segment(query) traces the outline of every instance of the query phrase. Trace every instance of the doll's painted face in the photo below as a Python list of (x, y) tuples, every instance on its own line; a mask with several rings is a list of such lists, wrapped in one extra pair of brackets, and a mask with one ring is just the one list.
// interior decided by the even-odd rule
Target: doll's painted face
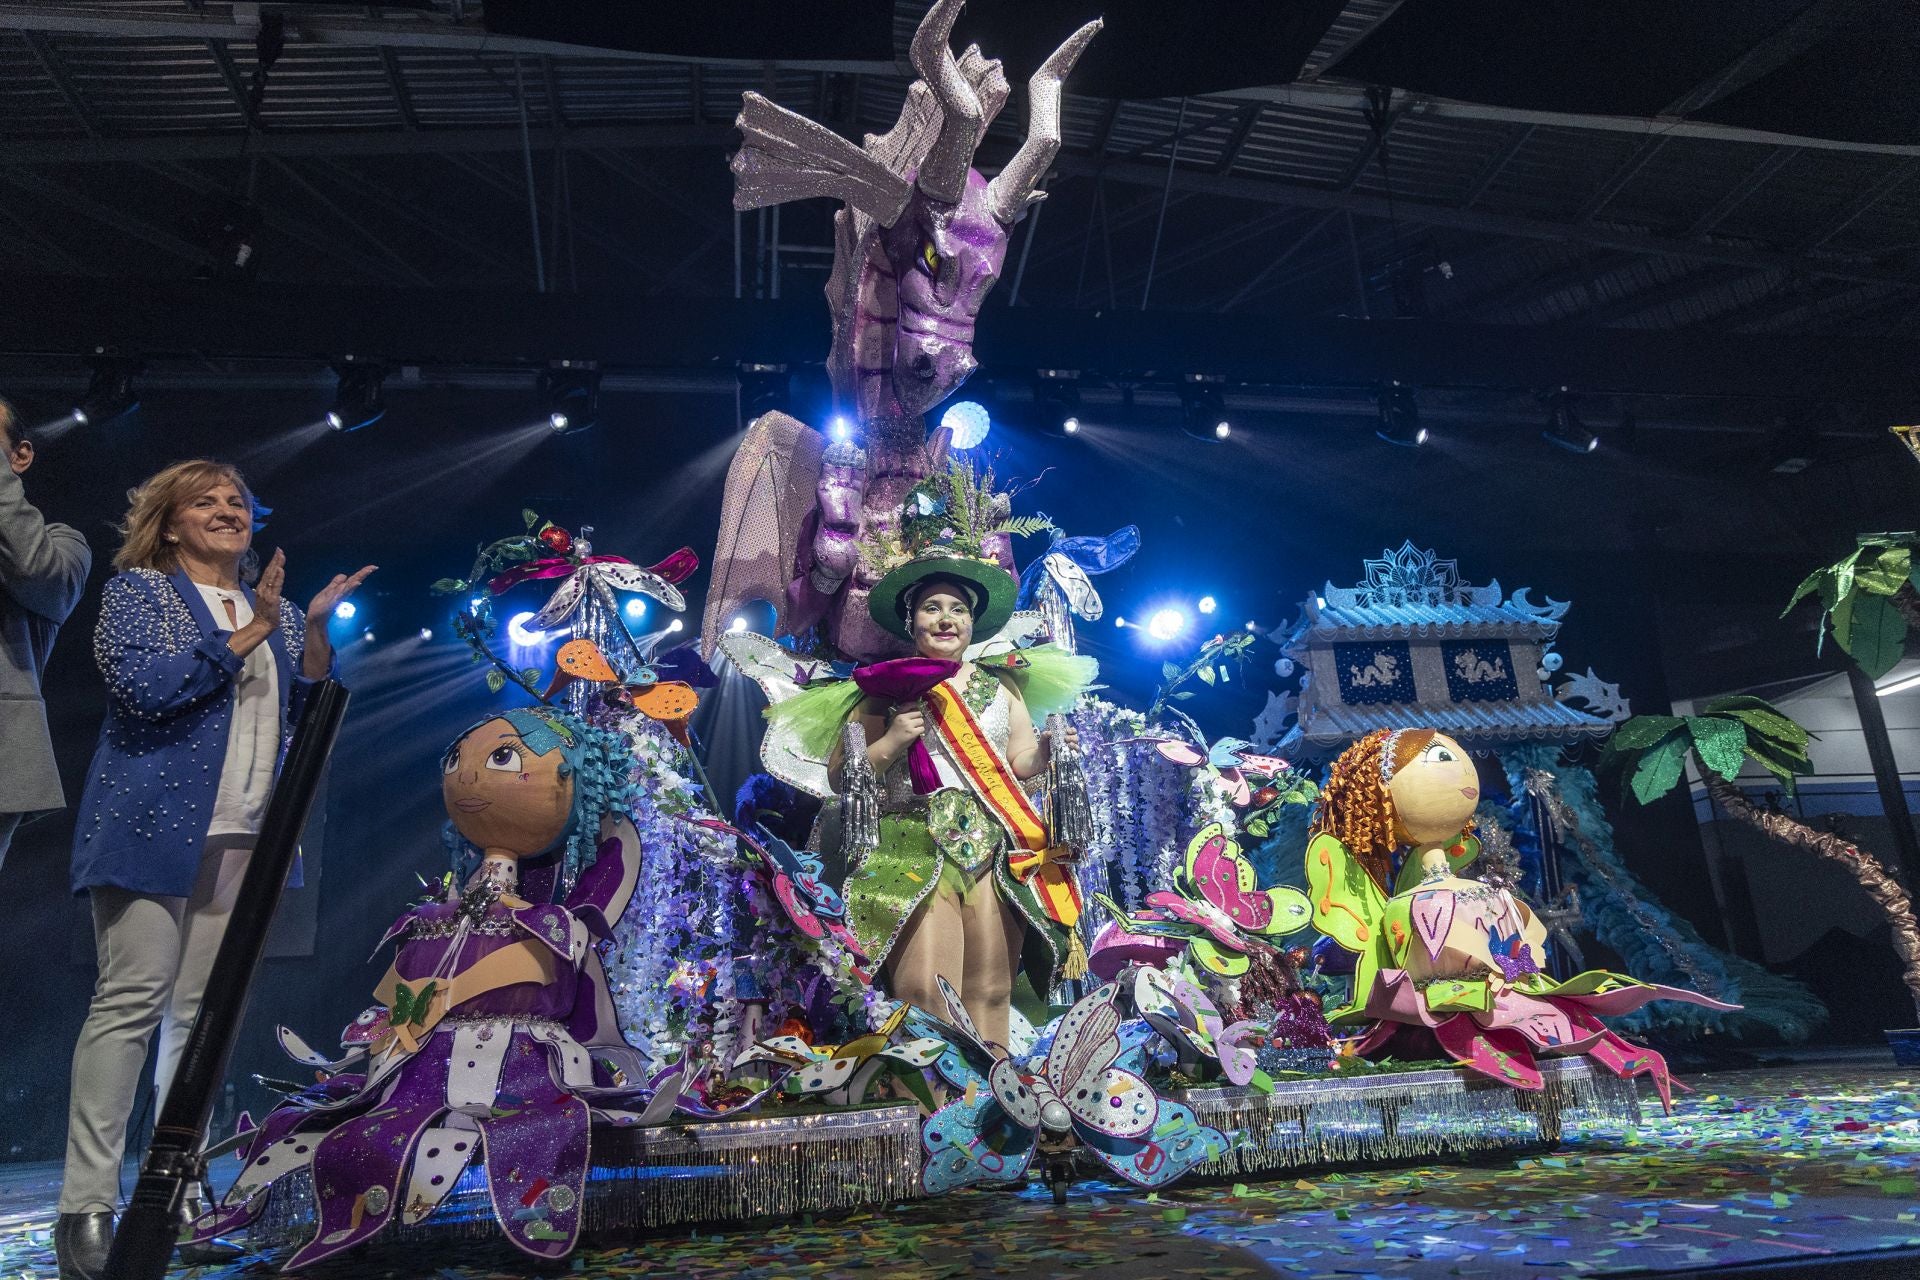
[(500, 717), (479, 724), (451, 747), (443, 759), (443, 802), (459, 835), (484, 851), (519, 858), (539, 854), (553, 845), (566, 830), (573, 801), (574, 781), (561, 773), (564, 756), (558, 748), (540, 756), (529, 749), (510, 721)]
[(935, 581), (920, 592), (914, 601), (909, 620), (916, 649), (923, 656), (959, 662), (972, 641), (973, 613), (969, 598), (961, 588), (948, 582)]
[(1477, 770), (1467, 752), (1451, 738), (1437, 733), (1415, 758), (1395, 770), (1389, 786), (1396, 823), (1395, 839), (1407, 844), (1422, 844), (1447, 840), (1461, 830), (1474, 813), (1479, 797)]

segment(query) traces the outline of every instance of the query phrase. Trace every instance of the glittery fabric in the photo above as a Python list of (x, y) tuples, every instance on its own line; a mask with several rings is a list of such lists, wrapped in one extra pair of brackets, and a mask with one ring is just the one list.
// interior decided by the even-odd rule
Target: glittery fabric
[(771, 601), (785, 623), (789, 587), (795, 575), (797, 550), (814, 506), (826, 441), (818, 433), (785, 413), (766, 413), (750, 426), (730, 466), (725, 488), (719, 538), (713, 562), (713, 578), (703, 619), (703, 655), (710, 661), (732, 611), (754, 599)]
[[(100, 884), (140, 893), (184, 897), (193, 889), (214, 808), (232, 714), (234, 682), (243, 664), (186, 575), (136, 569), (116, 575), (105, 585), (93, 654), (108, 687), (108, 709), (76, 813), (71, 881), (75, 893)], [(311, 682), (298, 675), (304, 656), (304, 614), (289, 601), (283, 601), (277, 630), (268, 639), (278, 670), (283, 734), (298, 715)]]
[[(1031, 888), (1006, 870), (1007, 835), (983, 804), (958, 786), (958, 773), (937, 734), (927, 734), (926, 741), (947, 787), (929, 796), (915, 795), (905, 768), (898, 763), (884, 775), (879, 846), (849, 875), (845, 888), (850, 928), (878, 970), (907, 922), (925, 897), (957, 874), (968, 887), (958, 897), (978, 891), (982, 872), (990, 869), (994, 888), (1029, 924), (1026, 965), (1053, 974), (1064, 960), (1067, 948), (1065, 932), (1047, 916)], [(997, 677), (976, 668), (961, 695), (975, 713), (987, 742), (1004, 757), (1010, 735), (1012, 700)]]

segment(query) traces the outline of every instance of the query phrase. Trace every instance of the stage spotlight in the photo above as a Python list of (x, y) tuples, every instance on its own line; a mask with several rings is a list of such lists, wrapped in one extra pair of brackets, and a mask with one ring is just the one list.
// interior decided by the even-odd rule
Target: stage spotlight
[(1258, 628), (1256, 621), (1250, 620), (1245, 623), (1245, 630), (1250, 633), (1257, 633)]
[(388, 369), (378, 362), (358, 362), (350, 357), (333, 367), (337, 382), (334, 404), (325, 416), (326, 425), (337, 431), (354, 431), (371, 425), (383, 418), (385, 410), (382, 389)]
[(671, 621), (666, 629), (667, 633), (678, 633), (682, 631), (684, 625), (681, 619), (676, 618)]
[(1210, 615), (1216, 611), (1217, 605), (1215, 598), (1209, 595), (1201, 598), (1197, 603), (1197, 607), (1200, 613)]
[(837, 443), (847, 442), (851, 438), (852, 428), (850, 420), (844, 415), (837, 414), (831, 419), (829, 429), (830, 438)]
[(743, 617), (736, 616), (731, 621), (728, 627), (729, 633), (737, 634), (746, 632), (748, 628), (747, 620)]
[(375, 642), (376, 638), (375, 633), (370, 629), (363, 632), (361, 637), (364, 642), (371, 644)]
[(1150, 617), (1146, 628), (1150, 636), (1161, 642), (1168, 642), (1177, 639), (1187, 630), (1189, 619), (1183, 610), (1172, 607), (1165, 607), (1155, 611)]
[(1131, 625), (1124, 616), (1116, 615), (1115, 620), (1116, 627), (1123, 629)]
[(1417, 394), (1414, 389), (1395, 380), (1378, 391), (1377, 398), (1379, 424), (1376, 433), (1381, 440), (1397, 446), (1416, 447), (1426, 444), (1430, 437), (1428, 430), (1419, 424), (1419, 408)]
[(336, 605), (334, 612), (334, 617), (343, 621), (350, 620), (356, 616), (358, 610), (356, 605), (350, 600), (345, 600)]
[(631, 619), (638, 620), (644, 617), (647, 608), (645, 598), (636, 596), (628, 599), (624, 605), (624, 614)]
[(742, 362), (737, 367), (740, 413), (743, 424), (751, 422), (770, 412), (791, 412), (791, 380), (787, 364), (775, 364)]
[(549, 426), (556, 432), (584, 431), (597, 423), (600, 374), (596, 365), (591, 362), (562, 361), (542, 371), (538, 381), (540, 399), (547, 412)]
[(1232, 434), (1221, 385), (1224, 380), (1216, 376), (1191, 374), (1185, 376), (1180, 392), (1183, 414), (1183, 431), (1196, 438), (1224, 441)]
[(529, 625), (537, 615), (532, 611), (524, 611), (514, 615), (508, 620), (507, 629), (510, 640), (514, 645), (525, 648), (538, 646), (548, 638), (545, 632), (530, 630)]
[(1562, 386), (1545, 397), (1550, 409), (1548, 420), (1541, 437), (1556, 447), (1578, 454), (1589, 454), (1598, 449), (1599, 437), (1580, 421), (1573, 409), (1575, 397), (1568, 387)]
[(101, 357), (89, 362), (92, 368), (88, 389), (81, 400), (71, 411), (67, 421), (76, 426), (105, 423), (138, 407), (138, 399), (133, 387), (133, 379), (142, 370), (139, 362), (117, 358)]
[(1032, 389), (1033, 398), (1042, 423), (1051, 424), (1057, 422), (1067, 434), (1074, 434), (1079, 428), (1078, 414), (1081, 406), (1078, 370), (1060, 369), (1040, 369), (1036, 373)]
[(974, 449), (984, 442), (992, 427), (991, 415), (985, 406), (975, 401), (961, 401), (950, 405), (942, 416), (940, 425), (949, 431), (951, 447), (962, 451)]
[(423, 642), (430, 642), (433, 638), (434, 632), (429, 628), (422, 627), (418, 633), (418, 638)]

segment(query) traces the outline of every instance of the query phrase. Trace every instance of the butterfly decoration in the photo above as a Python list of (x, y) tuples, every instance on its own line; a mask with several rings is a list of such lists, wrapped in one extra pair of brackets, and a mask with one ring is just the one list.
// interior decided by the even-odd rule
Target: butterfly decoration
[(1182, 975), (1140, 965), (1131, 975), (1130, 994), (1139, 1013), (1174, 1049), (1183, 1064), (1212, 1061), (1231, 1084), (1271, 1092), (1273, 1085), (1271, 1078), (1257, 1067), (1255, 1046), (1265, 1040), (1269, 1028), (1255, 1022), (1241, 1021), (1229, 1025), (1205, 990)]
[[(1257, 781), (1265, 785), (1290, 775), (1290, 765), (1285, 759), (1261, 753), (1251, 741), (1232, 737), (1221, 738), (1210, 745), (1197, 745), (1182, 738), (1156, 736), (1145, 737), (1162, 757), (1182, 766), (1203, 770), (1236, 808), (1246, 808), (1254, 802)], [(1263, 801), (1261, 807), (1278, 798), (1277, 793)]]
[(1117, 569), (1131, 559), (1141, 546), (1138, 527), (1129, 525), (1106, 536), (1065, 536), (1056, 528), (1048, 550), (1028, 566), (1021, 576), (1019, 608), (1032, 608), (1044, 586), (1049, 585), (1057, 589), (1075, 615), (1092, 622), (1103, 615), (1103, 604), (1089, 577)]
[(927, 1158), (922, 1181), (930, 1195), (979, 1182), (1014, 1182), (1026, 1174), (1037, 1149), (1069, 1144), (1087, 1152), (1113, 1173), (1143, 1188), (1158, 1188), (1228, 1149), (1223, 1133), (1200, 1123), (1188, 1106), (1159, 1097), (1137, 1071), (1121, 1063), (1129, 1048), (1120, 1036), (1119, 985), (1106, 984), (1070, 1007), (1053, 1030), (1045, 1054), (1018, 1065), (1004, 1051), (982, 1040), (953, 989), (940, 979), (950, 1018), (943, 1023), (921, 1012), (922, 1024), (936, 1027), (949, 1046), (935, 1061), (935, 1069), (959, 1094), (925, 1121), (922, 1139)]
[(561, 577), (559, 585), (530, 625), (539, 630), (554, 630), (578, 612), (595, 587), (647, 595), (675, 611), (685, 610), (685, 600), (675, 584), (690, 576), (699, 563), (691, 549), (683, 548), (657, 565), (643, 568), (622, 557), (589, 555), (537, 560), (514, 567), (488, 581), (488, 587), (496, 596), (524, 581)]
[[(850, 679), (854, 665), (804, 657), (766, 636), (753, 632), (739, 632), (723, 635), (717, 645), (739, 671), (757, 684), (771, 704), (780, 705), (809, 687)], [(823, 800), (836, 794), (824, 759), (813, 758), (781, 732), (769, 731), (761, 742), (761, 763), (769, 774)]]
[(692, 684), (680, 680), (663, 680), (657, 667), (649, 663), (624, 679), (591, 639), (575, 638), (562, 645), (555, 657), (555, 674), (543, 696), (550, 700), (568, 685), (581, 680), (613, 686), (612, 699), (664, 725), (685, 744), (685, 724), (698, 704), (698, 693)]
[(948, 1049), (944, 1042), (934, 1037), (916, 1037), (895, 1045), (894, 1036), (906, 1022), (910, 1007), (902, 1003), (876, 1031), (838, 1046), (811, 1045), (796, 1035), (779, 1035), (753, 1044), (737, 1062), (765, 1061), (791, 1068), (781, 1088), (790, 1095), (817, 1095), (830, 1106), (857, 1106), (865, 1103), (874, 1083), (884, 1075), (893, 1076), (931, 1110), (935, 1104), (921, 1073)]
[(795, 928), (804, 936), (815, 941), (831, 935), (854, 960), (855, 972), (863, 983), (871, 980), (865, 969), (868, 957), (846, 924), (846, 904), (838, 891), (824, 879), (824, 867), (817, 853), (796, 849), (761, 826), (752, 836), (718, 819), (689, 817), (688, 822), (731, 835), (759, 857), (770, 890)]
[(1145, 898), (1146, 911), (1128, 914), (1105, 901), (1123, 932), (1186, 938), (1188, 954), (1207, 971), (1228, 978), (1244, 975), (1251, 966), (1250, 953), (1277, 951), (1274, 939), (1296, 932), (1312, 924), (1312, 907), (1305, 894), (1288, 886), (1259, 890), (1255, 869), (1242, 855), (1241, 846), (1218, 821), (1198, 830), (1187, 847), (1183, 868), (1175, 873), (1174, 888), (1154, 891)]

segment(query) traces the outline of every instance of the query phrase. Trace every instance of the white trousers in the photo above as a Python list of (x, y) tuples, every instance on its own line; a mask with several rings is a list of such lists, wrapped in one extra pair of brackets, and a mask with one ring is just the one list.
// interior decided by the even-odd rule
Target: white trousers
[(67, 1144), (59, 1213), (117, 1210), (127, 1127), (154, 1029), (161, 1031), (155, 1079), (156, 1110), (172, 1081), (252, 851), (253, 835), (210, 837), (189, 897), (149, 895), (101, 885), (90, 889), (98, 971), (95, 988), (73, 1057)]

